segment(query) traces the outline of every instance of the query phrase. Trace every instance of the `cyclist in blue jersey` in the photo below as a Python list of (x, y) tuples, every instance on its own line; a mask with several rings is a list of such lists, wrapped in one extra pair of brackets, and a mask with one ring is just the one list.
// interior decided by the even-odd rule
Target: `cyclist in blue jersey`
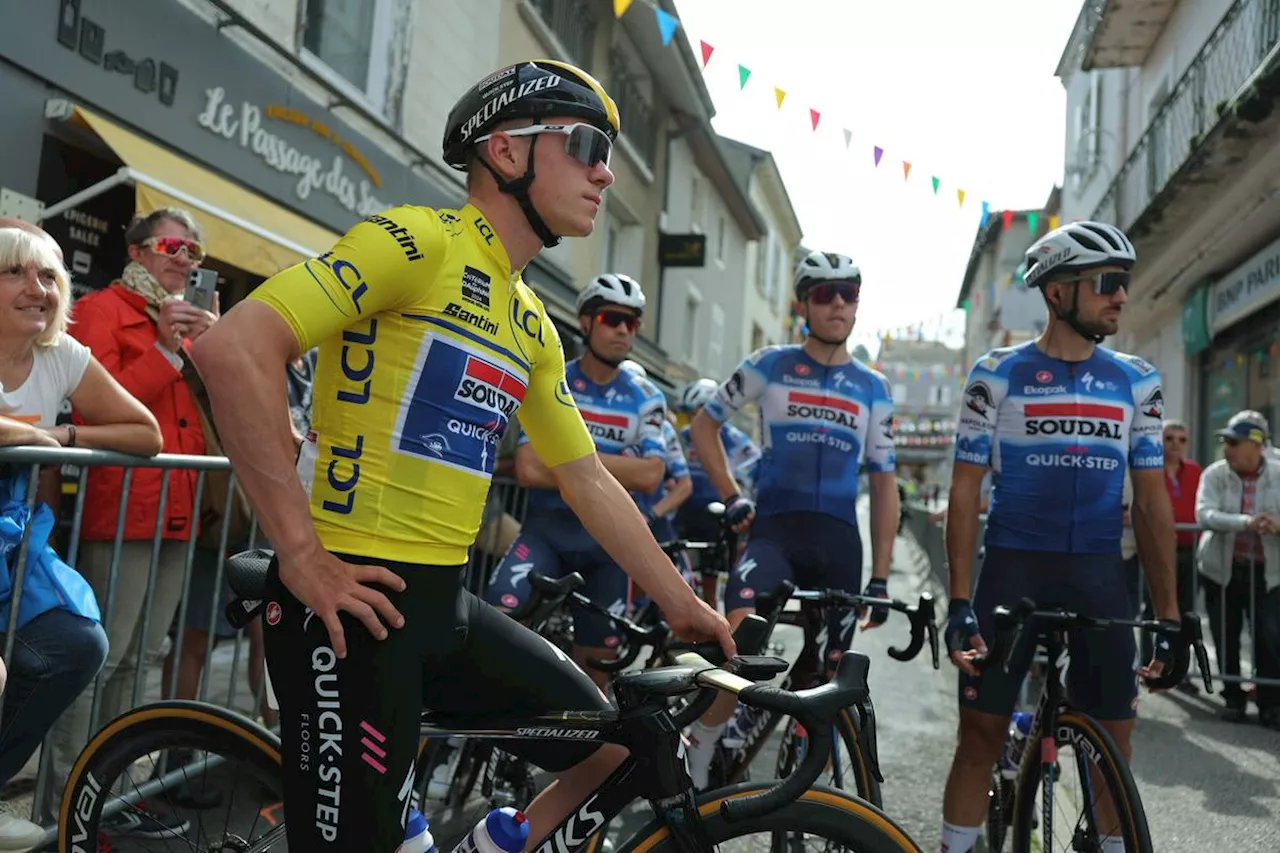
[[(692, 494), (677, 520), (677, 525), (685, 531), (682, 535), (689, 539), (714, 539), (721, 519), (707, 512), (706, 505), (720, 500), (720, 495), (701, 462), (693, 444), (689, 425), (680, 430), (680, 437), (686, 448), (692, 482)], [(732, 424), (727, 422), (720, 425), (720, 439), (735, 479), (741, 484), (762, 453), (747, 434)], [(680, 403), (682, 410), (692, 417), (714, 398), (719, 388), (719, 383), (712, 379), (702, 378), (691, 383), (682, 393)]]
[[(752, 527), (749, 542), (726, 586), (724, 609), (732, 626), (753, 612), (756, 595), (767, 594), (788, 578), (801, 586), (858, 591), (862, 581), (862, 545), (856, 513), (860, 469), (864, 461), (869, 472), (872, 538), (872, 574), (864, 593), (885, 598), (899, 510), (892, 429), (893, 403), (885, 377), (850, 357), (846, 344), (855, 322), (861, 283), (860, 271), (847, 256), (813, 251), (796, 266), (794, 297), (803, 307), (809, 331), (804, 344), (763, 348), (747, 358), (692, 420), (690, 432), (699, 458), (725, 505), (725, 522), (740, 531)], [(719, 426), (752, 400), (757, 405), (763, 448), (757, 485), (757, 503), (743, 496), (727, 462)], [(695, 783), (705, 783), (712, 750), (734, 708), (732, 696), (720, 699), (692, 728), (689, 761)], [(851, 642), (858, 613), (835, 611), (820, 633), (826, 633), (820, 652), (830, 672)], [(881, 624), (887, 617), (887, 608), (874, 608), (868, 624)]]
[[(946, 635), (953, 662), (959, 667), (960, 737), (946, 787), (941, 850), (965, 853), (973, 848), (987, 813), (990, 773), (1000, 754), (1032, 648), (1006, 672), (1000, 666), (974, 667), (992, 639), (992, 610), (999, 605), (1012, 606), (1024, 597), (1099, 618), (1132, 618), (1120, 549), (1124, 479), (1128, 468), (1133, 485), (1132, 519), (1158, 618), (1176, 620), (1173, 513), (1163, 478), (1162, 422), (1163, 398), (1159, 373), (1142, 358), (1098, 347), (1105, 337), (1116, 333), (1136, 256), (1130, 240), (1112, 224), (1073, 222), (1048, 233), (1026, 250), (1026, 286), (1039, 288), (1048, 308), (1048, 325), (1036, 341), (989, 352), (971, 369), (962, 403), (948, 507), (947, 548), (950, 565), (950, 599)], [(1101, 722), (1128, 758), (1138, 696), (1134, 672), (1135, 644), (1131, 629), (1079, 632), (1071, 639), (1068, 693), (1075, 705)], [(993, 475), (984, 564), (971, 607), (969, 599), (983, 478), (989, 465)], [(1102, 853), (1123, 851), (1123, 838), (1107, 834), (1115, 828), (1111, 797), (1098, 798)], [(1139, 675), (1158, 676), (1171, 654), (1166, 640)]]
[[(646, 304), (639, 284), (626, 275), (604, 273), (580, 291), (576, 305), (586, 350), (582, 356), (566, 365), (566, 383), (594, 441), (602, 463), (628, 492), (650, 495), (660, 487), (666, 466), (666, 445), (662, 435), (666, 408), (664, 394), (646, 379), (619, 368), (629, 352)], [(529, 573), (535, 571), (554, 578), (578, 570), (587, 582), (583, 592), (618, 616), (627, 611), (630, 586), (627, 576), (587, 531), (560, 495), (555, 478), (521, 433), (514, 462), (518, 483), (529, 490), (526, 516), (519, 535), (491, 575), (486, 599), (499, 608), (515, 609), (530, 596)], [(620, 641), (614, 625), (602, 615), (581, 610), (574, 613), (574, 661), (584, 666), (587, 657), (610, 657)], [(583, 666), (599, 686), (607, 684), (607, 674)]]

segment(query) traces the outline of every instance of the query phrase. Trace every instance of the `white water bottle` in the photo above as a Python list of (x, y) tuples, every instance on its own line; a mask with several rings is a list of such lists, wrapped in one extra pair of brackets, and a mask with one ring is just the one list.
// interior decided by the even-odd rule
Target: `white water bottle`
[(398, 849), (398, 853), (438, 853), (434, 840), (429, 831), (428, 822), (420, 811), (411, 808), (406, 826), (406, 836), (404, 841)]
[(528, 820), (522, 812), (510, 807), (491, 810), (456, 847), (453, 853), (520, 853), (527, 842), (529, 833)]

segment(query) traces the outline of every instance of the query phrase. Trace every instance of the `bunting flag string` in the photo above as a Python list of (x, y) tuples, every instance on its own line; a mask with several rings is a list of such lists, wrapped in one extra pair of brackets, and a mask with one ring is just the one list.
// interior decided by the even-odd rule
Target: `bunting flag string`
[[(678, 17), (662, 8), (656, 0), (640, 0), (640, 5), (649, 7), (653, 13), (662, 44), (666, 46), (670, 44), (677, 30), (682, 24)], [(714, 44), (700, 39), (699, 46), (702, 67), (705, 74), (716, 51)], [(811, 132), (818, 133), (821, 116), (826, 111), (810, 105), (807, 109)], [(740, 91), (745, 91), (753, 71), (747, 66), (737, 62), (738, 82)], [(621, 18), (637, 4), (632, 0), (614, 0), (613, 7), (615, 18)], [(788, 91), (776, 85), (772, 87), (777, 111), (781, 112)], [(886, 152), (883, 146), (874, 143), (872, 147), (874, 168), (880, 166)], [(981, 204), (980, 227), (985, 227), (991, 213), (989, 202), (984, 199)], [(846, 151), (852, 148), (854, 131), (847, 126), (841, 128)], [(932, 175), (930, 180), (933, 196), (937, 196), (945, 181), (939, 175)], [(955, 196), (957, 207), (963, 209), (968, 195), (964, 188), (955, 187)], [(908, 183), (913, 163), (903, 157), (901, 161), (903, 171), (904, 183)], [(1008, 228), (1012, 221), (1012, 211), (1001, 211), (1003, 225)], [(1050, 228), (1056, 227), (1057, 216), (1050, 216), (1049, 221)], [(1028, 216), (1034, 232), (1037, 220)]]

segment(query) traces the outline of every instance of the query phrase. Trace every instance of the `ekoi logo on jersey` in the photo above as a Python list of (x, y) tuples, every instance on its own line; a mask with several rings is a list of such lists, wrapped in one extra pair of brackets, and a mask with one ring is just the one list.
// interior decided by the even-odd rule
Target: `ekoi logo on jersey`
[(786, 419), (795, 421), (816, 422), (842, 427), (857, 432), (858, 428), (857, 420), (861, 410), (856, 402), (835, 396), (794, 391), (789, 391), (787, 396)]
[(1030, 403), (1025, 406), (1025, 431), (1027, 435), (1089, 437), (1104, 439), (1121, 439), (1122, 427), (1126, 413), (1123, 407), (1100, 404), (1073, 402), (1056, 403)]
[(462, 470), (487, 476), (492, 473), (498, 440), (523, 400), (527, 389), (527, 379), (477, 347), (435, 334), (427, 335), (398, 414), (393, 446), (397, 451)]

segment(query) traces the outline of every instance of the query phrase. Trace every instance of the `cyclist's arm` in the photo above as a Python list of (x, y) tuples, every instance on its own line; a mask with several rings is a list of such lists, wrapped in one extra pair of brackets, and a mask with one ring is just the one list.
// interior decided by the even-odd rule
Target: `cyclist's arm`
[(1143, 568), (1149, 584), (1156, 614), (1159, 618), (1176, 620), (1180, 618), (1176, 596), (1175, 563), (1176, 538), (1173, 510), (1165, 482), (1164, 469), (1131, 470), (1134, 497), (1131, 509), (1131, 517)]
[(866, 446), (866, 465), (868, 473), (872, 534), (872, 574), (874, 578), (887, 579), (890, 572), (893, 547), (900, 520), (900, 505), (896, 479), (896, 455), (892, 428), (894, 413), (892, 397), (887, 381), (877, 374), (872, 380), (872, 397), (869, 412)]
[[(402, 247), (380, 227), (363, 222), (353, 227), (329, 253), (277, 273), (224, 315), (193, 343), (191, 355), (206, 385), (219, 438), (265, 534), (278, 551), (302, 556), (321, 548), (309, 512), (308, 498), (295, 471), (296, 450), (291, 439), (292, 427), (287, 410), (286, 365), (302, 353), (355, 324), (370, 324), (377, 313), (407, 301), (410, 291), (399, 275), (405, 262)], [(385, 214), (412, 222), (423, 218), (398, 208)], [(424, 252), (433, 234), (424, 229), (414, 235)]]
[(690, 425), (690, 435), (698, 457), (708, 478), (724, 501), (742, 492), (732, 473), (720, 431), (721, 426), (746, 403), (760, 397), (767, 384), (767, 378), (758, 365), (762, 353), (758, 352), (743, 361), (732, 376), (719, 388), (715, 397), (696, 413)]
[(675, 512), (688, 498), (692, 492), (692, 481), (690, 475), (685, 475), (667, 481), (669, 485), (666, 493), (662, 499), (652, 507), (652, 513), (655, 517), (662, 518)]
[(668, 487), (666, 494), (651, 510), (656, 517), (663, 517), (673, 513), (687, 501), (693, 489), (689, 466), (682, 447), (679, 435), (674, 426), (668, 422), (664, 422), (662, 432), (666, 447), (666, 469), (664, 473)]
[(516, 449), (515, 460), (515, 473), (517, 481), (522, 488), (535, 488), (555, 490), (559, 488), (556, 479), (531, 446), (527, 443), (523, 443)]
[(628, 491), (654, 494), (661, 485), (666, 467), (666, 445), (663, 428), (666, 424), (665, 398), (655, 385), (636, 376), (634, 385), (635, 393), (644, 395), (638, 409), (637, 441), (632, 454), (623, 455), (601, 454), (602, 463)]
[(626, 490), (652, 494), (661, 485), (665, 464), (661, 457), (634, 457), (603, 453), (599, 454), (602, 464), (619, 482)]
[(970, 599), (971, 591), (973, 558), (976, 552), (979, 524), (981, 483), (984, 472), (982, 467), (958, 461), (953, 466), (946, 518), (945, 540), (950, 570), (949, 593), (950, 598)]
[(983, 479), (992, 461), (993, 447), (996, 440), (998, 415), (1007, 389), (1007, 380), (999, 374), (997, 361), (985, 355), (974, 367), (968, 376), (962, 398), (956, 439), (955, 454), (948, 504), (945, 536), (950, 575), (949, 589), (951, 598), (971, 598), (972, 566), (977, 546)]

